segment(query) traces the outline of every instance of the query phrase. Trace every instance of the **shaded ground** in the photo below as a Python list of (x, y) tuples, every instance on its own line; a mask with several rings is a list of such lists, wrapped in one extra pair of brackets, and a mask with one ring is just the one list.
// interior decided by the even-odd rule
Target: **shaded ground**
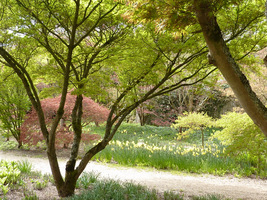
[[(211, 175), (194, 175), (186, 174), (178, 175), (166, 172), (150, 169), (148, 170), (116, 166), (94, 162), (90, 162), (85, 170), (87, 172), (92, 171), (99, 173), (101, 178), (109, 178), (124, 181), (131, 181), (135, 183), (140, 183), (141, 185), (145, 185), (150, 188), (154, 188), (160, 192), (163, 192), (169, 190), (183, 194), (187, 197), (194, 196), (192, 195), (199, 196), (207, 194), (218, 194), (232, 199), (253, 200), (267, 200), (267, 180), (244, 178), (237, 178), (228, 176), (224, 177), (220, 177)], [(0, 151), (0, 159), (11, 160), (29, 160), (33, 165), (34, 170), (40, 171), (43, 173), (51, 173), (48, 161), (43, 152), (35, 151), (13, 151), (6, 152)], [(36, 192), (40, 199), (52, 199), (57, 198), (56, 188), (53, 185), (43, 190)], [(69, 153), (65, 151), (59, 152), (60, 157), (59, 162), (61, 170), (64, 174), (64, 167), (66, 159), (64, 157)], [(16, 199), (15, 193), (10, 199)]]

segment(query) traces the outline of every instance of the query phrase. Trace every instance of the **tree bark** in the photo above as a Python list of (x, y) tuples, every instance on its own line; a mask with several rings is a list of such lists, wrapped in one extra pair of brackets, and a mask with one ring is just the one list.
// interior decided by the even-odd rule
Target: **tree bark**
[(209, 0), (194, 0), (194, 7), (197, 18), (202, 29), (203, 34), (212, 57), (213, 57), (216, 62), (216, 65), (232, 89), (237, 98), (242, 106), (246, 112), (263, 133), (267, 136), (267, 109), (259, 99), (252, 89), (245, 75), (241, 71), (238, 65), (235, 61), (230, 52), (222, 36), (220, 28), (218, 24), (215, 16), (213, 12), (211, 4)]

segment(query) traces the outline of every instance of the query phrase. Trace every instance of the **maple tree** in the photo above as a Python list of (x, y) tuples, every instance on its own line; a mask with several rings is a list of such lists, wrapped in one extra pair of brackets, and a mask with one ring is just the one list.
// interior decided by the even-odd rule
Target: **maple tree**
[(196, 11), (196, 15), (200, 24), (202, 28), (203, 34), (212, 56), (221, 72), (234, 92), (240, 103), (244, 109), (254, 122), (261, 129), (263, 133), (267, 136), (267, 109), (263, 103), (260, 100), (252, 89), (247, 78), (241, 71), (239, 66), (236, 61), (232, 56), (226, 44), (216, 19), (213, 8), (206, 2), (201, 3), (195, 2)]
[[(111, 1), (28, 1), (15, 1), (11, 0), (0, 3), (1, 9), (5, 8), (1, 14), (1, 24), (0, 47), (1, 63), (6, 66), (11, 68), (22, 81), (33, 107), (37, 113), (39, 126), (47, 148), (47, 154), (59, 196), (69, 196), (73, 194), (76, 182), (89, 160), (91, 155), (86, 154), (79, 167), (75, 168), (77, 157), (82, 135), (83, 98), (82, 94), (85, 89), (86, 83), (90, 84), (94, 78), (88, 79), (88, 76), (95, 77), (102, 68), (102, 63), (109, 59), (116, 50), (113, 43), (124, 35), (127, 26), (121, 23), (119, 4)], [(59, 123), (63, 116), (65, 111), (64, 107), (69, 87), (75, 89), (75, 99), (74, 106), (71, 112), (71, 119), (72, 129), (74, 133), (70, 158), (66, 165), (65, 179), (62, 176), (58, 164), (55, 141)], [(41, 103), (40, 96), (35, 87), (36, 79), (45, 79), (52, 76), (59, 80), (61, 93), (60, 101), (53, 119), (51, 123), (47, 124), (45, 115)]]
[(202, 147), (204, 148), (205, 144), (204, 143), (204, 129), (208, 128), (213, 126), (213, 119), (206, 114), (202, 113), (194, 113), (196, 112), (191, 113), (186, 112), (181, 116), (180, 116), (176, 119), (174, 124), (172, 124), (172, 127), (177, 129), (181, 127), (187, 128), (186, 129), (186, 130), (178, 135), (178, 139), (181, 139), (185, 137), (188, 137), (189, 134), (194, 132), (200, 130), (201, 134)]
[[(72, 142), (74, 134), (71, 128), (71, 119), (72, 111), (74, 107), (75, 103), (75, 95), (73, 95), (69, 92), (66, 97), (66, 101), (64, 107), (64, 113), (62, 117), (56, 133), (56, 141), (55, 143), (57, 148), (61, 148), (66, 147)], [(38, 117), (36, 110), (33, 107), (30, 112), (25, 116), (25, 120), (21, 127), (21, 142), (24, 144), (35, 145), (39, 142), (43, 141), (44, 139), (39, 126)], [(109, 114), (109, 109), (97, 103), (88, 97), (83, 97), (83, 110), (82, 119), (84, 126), (93, 121), (97, 125), (106, 121)], [(48, 98), (41, 101), (42, 110), (44, 111), (44, 115), (46, 124), (51, 124), (55, 115), (60, 102), (61, 97), (60, 95), (54, 98)], [(87, 143), (93, 140), (97, 140), (101, 138), (99, 135), (94, 134), (82, 133), (81, 137), (83, 142)]]
[(157, 25), (159, 31), (171, 29), (178, 36), (192, 33), (192, 31), (202, 33), (210, 53), (209, 58), (209, 62), (218, 68), (230, 86), (244, 109), (254, 122), (262, 131), (267, 136), (267, 109), (251, 88), (249, 81), (243, 72), (240, 68), (240, 64), (248, 63), (253, 67), (251, 60), (242, 60), (244, 57), (252, 52), (256, 52), (266, 47), (266, 38), (264, 35), (266, 31), (265, 23), (263, 21), (265, 4), (263, 0), (258, 1), (240, 0), (231, 0), (227, 1), (223, 0), (216, 1), (212, 0), (194, 0), (186, 1), (180, 0), (176, 1), (168, 0), (161, 1), (143, 0), (135, 1), (126, 1), (129, 5), (133, 5), (127, 16), (135, 16), (130, 19), (136, 21), (152, 22)]

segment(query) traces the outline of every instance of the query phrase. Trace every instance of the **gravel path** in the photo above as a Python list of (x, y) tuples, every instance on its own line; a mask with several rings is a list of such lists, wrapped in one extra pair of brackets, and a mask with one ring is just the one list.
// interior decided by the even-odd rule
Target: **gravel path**
[[(148, 170), (131, 168), (111, 166), (107, 164), (102, 164), (95, 162), (90, 162), (85, 170), (86, 172), (92, 171), (99, 173), (101, 178), (108, 178), (123, 181), (130, 181), (148, 186), (150, 188), (154, 188), (161, 192), (170, 190), (181, 193), (188, 197), (193, 195), (218, 194), (232, 199), (253, 200), (267, 200), (267, 180), (252, 179), (248, 178), (221, 177), (209, 175), (176, 175), (171, 173), (154, 170)], [(0, 152), (0, 159), (11, 160), (29, 160), (33, 165), (34, 170), (40, 171), (43, 173), (51, 173), (48, 161), (47, 159), (27, 156), (27, 154), (21, 155), (17, 155), (11, 152)], [(60, 158), (59, 162), (61, 170), (64, 173), (65, 160)]]

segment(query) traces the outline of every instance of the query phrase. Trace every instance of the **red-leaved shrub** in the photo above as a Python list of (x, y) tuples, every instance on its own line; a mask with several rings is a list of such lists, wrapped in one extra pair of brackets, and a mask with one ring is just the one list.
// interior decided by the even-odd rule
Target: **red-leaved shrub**
[[(75, 104), (76, 96), (69, 93), (68, 92), (64, 109), (64, 114), (62, 118), (63, 122), (59, 123), (56, 133), (56, 148), (67, 148), (73, 140), (74, 135), (71, 126), (71, 116), (72, 110)], [(44, 140), (39, 124), (37, 113), (32, 107), (32, 110), (26, 115), (25, 120), (21, 127), (21, 139), (23, 144), (35, 145), (39, 142)], [(110, 111), (105, 107), (97, 103), (88, 97), (83, 97), (83, 113), (82, 118), (83, 122), (93, 122), (96, 124), (103, 123), (107, 118)], [(48, 98), (41, 101), (41, 104), (44, 112), (46, 124), (47, 124), (49, 129), (53, 119), (56, 115), (56, 111), (59, 105), (61, 96), (53, 98)], [(101, 136), (94, 134), (82, 133), (82, 140), (84, 143), (88, 143), (93, 140), (97, 140), (101, 138)]]

